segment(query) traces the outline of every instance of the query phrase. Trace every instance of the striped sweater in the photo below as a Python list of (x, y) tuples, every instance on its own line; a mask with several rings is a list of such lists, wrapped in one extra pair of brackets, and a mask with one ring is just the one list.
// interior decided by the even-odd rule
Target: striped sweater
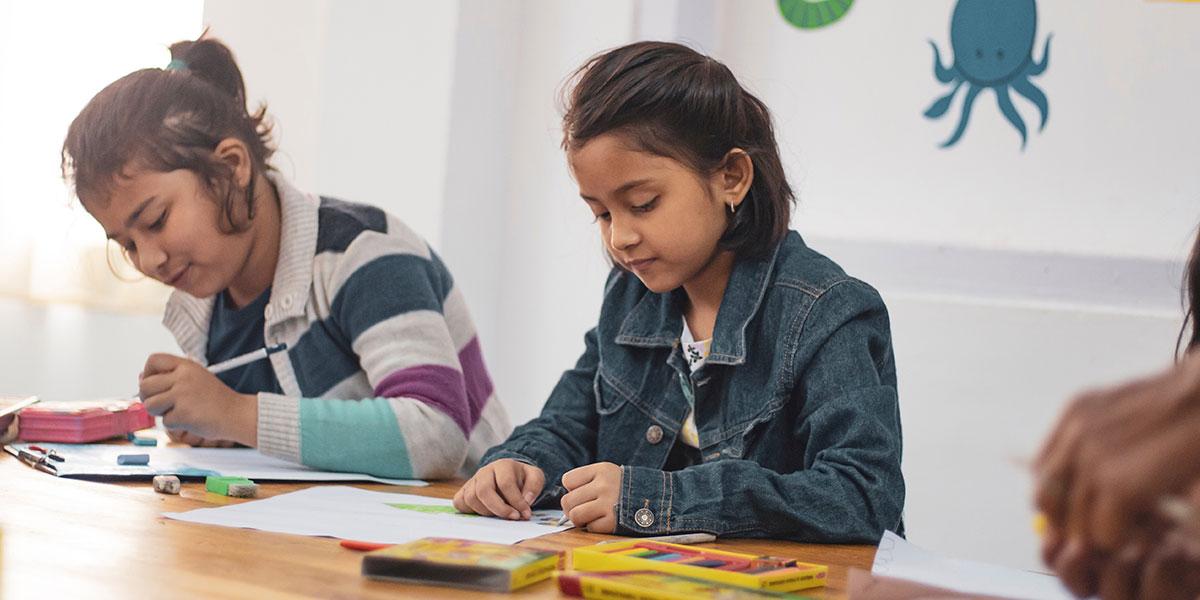
[[(265, 317), (264, 338), (268, 344), (288, 343), (288, 350), (269, 357), (283, 394), (258, 392), (258, 448), (262, 453), (321, 469), (357, 472), (392, 478), (441, 478), (470, 475), (485, 450), (505, 439), (512, 429), (506, 413), (495, 394), (464, 299), (441, 260), (416, 233), (392, 216), (374, 207), (307, 195), (275, 175), (281, 208), (280, 251)], [(203, 363), (215, 297), (199, 299), (176, 289), (168, 302), (163, 321), (187, 356)]]

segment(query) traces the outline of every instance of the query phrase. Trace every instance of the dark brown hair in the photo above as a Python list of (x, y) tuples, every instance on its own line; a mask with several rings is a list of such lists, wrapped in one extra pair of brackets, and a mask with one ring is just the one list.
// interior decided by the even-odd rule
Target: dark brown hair
[(703, 175), (712, 173), (722, 166), (729, 151), (738, 147), (748, 154), (755, 170), (750, 192), (732, 217), (719, 245), (743, 257), (769, 254), (787, 233), (794, 196), (781, 163), (769, 111), (759, 99), (744, 89), (724, 64), (678, 43), (637, 42), (593, 56), (573, 73), (564, 89), (563, 149), (574, 151), (601, 134), (619, 133), (638, 150), (674, 159)]
[(1176, 354), (1193, 350), (1200, 346), (1200, 325), (1197, 321), (1197, 317), (1200, 313), (1200, 233), (1198, 233), (1185, 268), (1183, 284), (1183, 301), (1185, 312), (1184, 321), (1177, 339)]
[[(193, 171), (222, 208), (221, 230), (228, 232), (245, 230), (245, 219), (253, 218), (254, 176), (271, 168), (268, 162), (273, 153), (265, 103), (252, 114), (247, 110), (244, 80), (229, 48), (206, 34), (194, 41), (183, 41), (170, 45), (172, 61), (166, 68), (149, 68), (135, 71), (110, 84), (93, 97), (71, 124), (60, 155), (63, 178), (73, 183), (77, 197), (84, 202), (105, 201), (117, 179), (124, 176), (131, 167), (163, 172), (184, 169)], [(237, 138), (249, 148), (252, 170), (250, 182), (244, 191), (234, 183), (232, 168), (213, 154), (218, 144), (226, 138)], [(234, 217), (244, 211), (244, 219)]]

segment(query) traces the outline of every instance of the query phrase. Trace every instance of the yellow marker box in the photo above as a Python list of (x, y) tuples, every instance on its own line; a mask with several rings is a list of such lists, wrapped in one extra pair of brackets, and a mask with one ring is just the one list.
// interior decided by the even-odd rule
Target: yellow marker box
[(577, 548), (572, 551), (572, 568), (577, 571), (592, 572), (625, 571), (653, 571), (724, 583), (750, 589), (789, 591), (825, 586), (828, 568), (823, 565), (797, 562), (793, 559), (739, 553), (645, 540), (631, 539), (626, 541)]

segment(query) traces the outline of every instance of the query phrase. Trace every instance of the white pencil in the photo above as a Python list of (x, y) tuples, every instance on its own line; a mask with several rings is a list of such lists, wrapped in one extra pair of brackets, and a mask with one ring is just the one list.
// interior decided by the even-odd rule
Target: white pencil
[(266, 358), (272, 354), (287, 350), (287, 345), (282, 343), (272, 346), (268, 346), (210, 366), (207, 368), (211, 373), (217, 374)]

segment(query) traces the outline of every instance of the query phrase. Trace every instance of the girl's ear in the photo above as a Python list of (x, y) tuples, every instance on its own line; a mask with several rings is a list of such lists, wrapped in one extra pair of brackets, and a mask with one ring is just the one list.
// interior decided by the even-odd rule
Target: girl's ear
[(249, 186), (253, 171), (252, 163), (249, 150), (241, 140), (230, 137), (220, 141), (214, 150), (216, 157), (230, 166), (233, 172), (235, 185), (243, 189)]
[(732, 211), (736, 210), (744, 200), (752, 185), (754, 174), (753, 162), (747, 153), (739, 148), (733, 148), (725, 156), (722, 164), (717, 171), (714, 182), (717, 187), (718, 196), (727, 207)]

